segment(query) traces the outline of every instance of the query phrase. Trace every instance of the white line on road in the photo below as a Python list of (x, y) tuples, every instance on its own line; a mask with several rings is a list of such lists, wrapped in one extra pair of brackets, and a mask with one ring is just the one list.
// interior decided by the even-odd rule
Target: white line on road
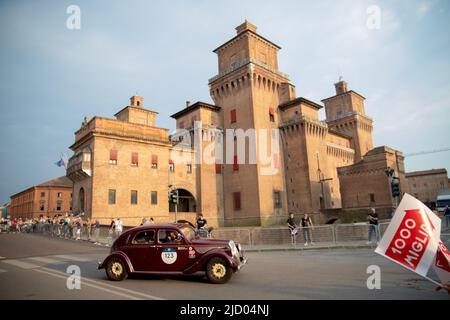
[[(115, 291), (105, 288), (92, 284), (88, 283), (84, 280), (81, 280), (81, 285), (84, 285), (90, 287), (95, 288), (99, 290), (107, 292), (126, 298), (134, 300), (142, 300), (142, 298), (137, 297), (123, 293)], [(49, 275), (54, 277), (61, 278), (67, 280), (68, 276), (69, 275), (62, 275), (56, 274), (52, 271), (53, 272), (48, 272), (43, 270), (37, 269), (35, 269), (35, 271)]]
[(64, 255), (55, 255), (50, 257), (60, 259), (62, 259), (66, 261), (68, 260), (72, 261), (87, 262), (92, 260), (86, 258), (74, 256)]
[(23, 269), (32, 269), (40, 267), (39, 265), (34, 264), (27, 262), (19, 260), (14, 260), (14, 259), (12, 260), (2, 260), (2, 263), (5, 263), (22, 268)]
[(0, 268), (0, 273), (4, 273), (8, 271), (7, 270), (1, 269)]
[[(113, 289), (116, 290), (120, 290), (127, 293), (134, 295), (138, 295), (144, 297), (145, 299), (156, 300), (166, 300), (163, 298), (159, 297), (151, 295), (150, 295), (136, 291), (112, 285), (102, 282), (91, 279), (86, 278), (82, 278), (82, 282), (87, 282), (99, 285), (104, 287), (108, 287)], [(40, 269), (65, 277), (66, 278), (70, 275), (65, 273), (44, 267)], [(37, 271), (42, 271), (40, 270), (34, 270)]]
[(30, 260), (32, 260), (45, 263), (48, 264), (53, 264), (62, 263), (65, 261), (57, 260), (45, 257), (31, 257)]
[(5, 259), (7, 258), (0, 256), (0, 260)]

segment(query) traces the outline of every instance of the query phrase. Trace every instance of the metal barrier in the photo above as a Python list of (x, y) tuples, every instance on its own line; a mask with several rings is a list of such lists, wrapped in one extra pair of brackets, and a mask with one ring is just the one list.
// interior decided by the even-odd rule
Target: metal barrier
[[(300, 227), (296, 236), (292, 238), (288, 227), (267, 227), (217, 228), (212, 231), (212, 237), (218, 239), (229, 239), (248, 247), (261, 246), (285, 246), (293, 243), (302, 243), (305, 241), (304, 232), (306, 229)], [(355, 224), (320, 225), (309, 228), (313, 243), (331, 244), (342, 243), (354, 241), (368, 241), (369, 223), (357, 223)], [(68, 239), (76, 239), (75, 227), (38, 223), (30, 231), (56, 237), (60, 237)], [(102, 243), (111, 245), (116, 238), (116, 235), (110, 235), (107, 226), (102, 226), (98, 232), (98, 239), (95, 238), (94, 227), (89, 237), (87, 227), (83, 226), (81, 234), (81, 239), (94, 241), (98, 240)], [(380, 234), (381, 238), (390, 222), (383, 222), (379, 224)], [(441, 238), (445, 243), (450, 241), (450, 233), (442, 233)], [(376, 240), (374, 234), (372, 240)], [(124, 232), (128, 229), (124, 227)]]
[(212, 232), (212, 237), (215, 238), (231, 239), (243, 245), (247, 245), (251, 246), (253, 241), (252, 238), (252, 233), (250, 229), (238, 228), (223, 228), (219, 229), (214, 229)]

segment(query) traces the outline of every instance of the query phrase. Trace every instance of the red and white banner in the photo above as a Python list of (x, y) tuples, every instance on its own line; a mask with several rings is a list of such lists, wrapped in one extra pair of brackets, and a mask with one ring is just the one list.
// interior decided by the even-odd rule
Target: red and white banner
[(438, 248), (433, 265), (433, 269), (439, 278), (442, 284), (450, 284), (450, 253), (442, 241), (439, 241)]
[(410, 195), (405, 193), (401, 202), (396, 211), (375, 252), (385, 257), (422, 276), (426, 277), (429, 269), (433, 264), (440, 239), (441, 219), (437, 216), (426, 206), (421, 202)]

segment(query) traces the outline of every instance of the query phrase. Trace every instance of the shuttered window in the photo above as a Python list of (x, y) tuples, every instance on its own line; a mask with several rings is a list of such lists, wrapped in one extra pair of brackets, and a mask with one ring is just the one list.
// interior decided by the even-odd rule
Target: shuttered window
[(234, 192), (233, 195), (234, 206), (234, 210), (240, 210), (241, 208), (241, 193), (239, 192)]
[(151, 163), (151, 167), (154, 169), (157, 169), (158, 165), (158, 156), (156, 155), (152, 155)]
[(110, 155), (109, 164), (113, 164), (113, 165), (117, 164), (118, 155), (118, 151), (116, 150), (110, 150)]
[(279, 167), (279, 156), (278, 154), (274, 154), (273, 156), (273, 160), (274, 168), (278, 169)]
[(236, 116), (236, 110), (234, 109), (232, 110), (231, 111), (231, 115), (230, 113), (231, 117), (231, 123), (235, 123), (237, 119)]
[(233, 167), (233, 171), (238, 171), (239, 169), (238, 159), (237, 155), (234, 156)]
[(138, 154), (137, 152), (133, 152), (131, 156), (131, 165), (134, 166), (138, 166)]

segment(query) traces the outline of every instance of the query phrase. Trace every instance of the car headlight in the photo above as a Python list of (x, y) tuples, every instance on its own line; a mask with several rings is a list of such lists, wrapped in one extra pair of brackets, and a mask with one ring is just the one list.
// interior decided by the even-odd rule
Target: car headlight
[(232, 256), (234, 256), (238, 255), (238, 250), (233, 240), (230, 240), (228, 244), (231, 250)]

